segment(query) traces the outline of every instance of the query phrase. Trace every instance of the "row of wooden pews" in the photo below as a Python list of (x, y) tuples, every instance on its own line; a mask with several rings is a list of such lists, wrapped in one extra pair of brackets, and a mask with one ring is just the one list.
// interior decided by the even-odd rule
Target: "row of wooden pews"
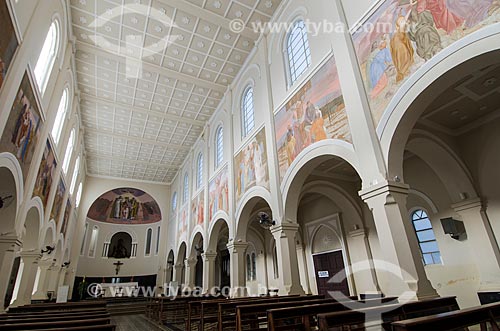
[(55, 303), (39, 304), (35, 304), (18, 307), (11, 307), (8, 313), (0, 315), (0, 330), (10, 331), (40, 330), (61, 331), (76, 331), (80, 330), (103, 331), (114, 331), (116, 326), (111, 323), (111, 318), (104, 301), (85, 301), (81, 302), (59, 304)]

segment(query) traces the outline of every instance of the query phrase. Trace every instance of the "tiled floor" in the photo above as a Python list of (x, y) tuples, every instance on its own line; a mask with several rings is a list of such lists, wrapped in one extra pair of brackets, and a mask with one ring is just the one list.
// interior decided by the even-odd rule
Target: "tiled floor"
[(143, 315), (123, 315), (119, 316), (112, 316), (112, 323), (117, 325), (116, 331), (169, 331), (169, 329), (160, 327), (156, 324), (150, 321)]

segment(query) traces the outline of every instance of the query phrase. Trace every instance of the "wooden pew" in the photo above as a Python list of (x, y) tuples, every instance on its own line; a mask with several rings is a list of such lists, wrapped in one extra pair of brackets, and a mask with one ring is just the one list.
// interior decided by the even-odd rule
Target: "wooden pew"
[(82, 315), (61, 315), (55, 316), (27, 317), (29, 318), (23, 317), (16, 317), (8, 319), (4, 319), (0, 321), (0, 329), (3, 329), (4, 325), (18, 324), (35, 323), (40, 323), (60, 321), (62, 322), (67, 321), (77, 320), (92, 319), (111, 318), (110, 314), (106, 312), (101, 313), (89, 315), (88, 314)]
[(47, 317), (54, 316), (69, 315), (74, 314), (76, 315), (81, 314), (85, 314), (87, 315), (92, 314), (96, 314), (104, 312), (107, 312), (107, 310), (102, 308), (96, 309), (80, 309), (65, 311), (42, 311), (34, 312), (14, 313), (10, 313), (0, 314), (0, 322), (5, 319), (13, 318), (34, 317), (40, 317), (44, 316)]
[[(47, 329), (47, 331), (100, 331), (115, 331), (116, 329), (116, 325), (112, 324), (108, 324), (104, 325), (85, 326), (71, 327), (67, 327), (57, 328)], [(32, 331), (35, 329), (26, 329), (24, 330), (16, 330), (19, 331)], [(39, 330), (45, 330), (43, 329), (36, 329)]]
[[(256, 304), (237, 305), (236, 310), (236, 330), (240, 331), (247, 330), (256, 330), (267, 329), (267, 310), (279, 308), (299, 306), (304, 306), (309, 304), (328, 303), (338, 302), (334, 299), (324, 299), (324, 296), (319, 296), (319, 298), (315, 296), (304, 296), (280, 302), (275, 302)], [(261, 325), (265, 325), (265, 328), (261, 328)]]
[(75, 327), (89, 327), (110, 324), (110, 318), (92, 318), (88, 319), (84, 319), (65, 321), (57, 321), (38, 323), (26, 323), (6, 324), (1, 326), (2, 331), (8, 331), (31, 330), (60, 329), (68, 330), (68, 328)]
[(11, 313), (36, 312), (39, 311), (49, 311), (53, 310), (62, 311), (85, 308), (106, 308), (107, 304), (106, 301), (90, 301), (73, 302), (63, 303), (56, 303), (34, 304), (26, 305), (18, 307), (9, 307), (8, 312)]
[(424, 331), (433, 330), (448, 331), (460, 329), (464, 330), (468, 327), (477, 325), (481, 325), (481, 330), (487, 330), (487, 325), (490, 325), (491, 330), (496, 331), (500, 331), (500, 327), (497, 321), (500, 317), (500, 303), (487, 304), (487, 305), (433, 315), (394, 322), (392, 324), (392, 329), (395, 331)]
[(320, 331), (345, 330), (355, 329), (364, 330), (365, 322), (371, 325), (381, 325), (386, 330), (391, 330), (390, 323), (395, 321), (446, 312), (454, 311), (459, 309), (455, 296), (440, 298), (411, 302), (401, 305), (397, 304), (363, 309), (355, 311), (346, 311), (318, 314), (317, 318)]
[[(349, 306), (344, 305), (342, 302), (330, 302), (330, 303), (308, 304), (310, 305), (272, 309), (267, 311), (267, 320), (268, 326), (267, 330), (278, 330), (282, 331), (305, 330), (303, 331), (314, 330), (317, 326), (317, 322), (316, 315), (323, 313), (329, 313), (339, 311), (344, 311), (349, 310)], [(397, 302), (397, 298), (387, 298), (371, 299), (356, 301), (362, 303), (368, 307), (373, 307), (387, 304), (393, 302)]]

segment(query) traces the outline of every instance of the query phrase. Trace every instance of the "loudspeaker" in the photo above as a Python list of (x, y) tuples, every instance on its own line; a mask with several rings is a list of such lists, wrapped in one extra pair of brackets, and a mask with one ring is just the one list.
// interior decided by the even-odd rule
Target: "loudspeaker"
[(446, 234), (450, 234), (453, 239), (459, 240), (461, 236), (461, 235), (466, 234), (466, 232), (464, 224), (462, 221), (456, 220), (450, 217), (451, 218), (447, 218), (441, 219), (442, 226), (445, 233)]

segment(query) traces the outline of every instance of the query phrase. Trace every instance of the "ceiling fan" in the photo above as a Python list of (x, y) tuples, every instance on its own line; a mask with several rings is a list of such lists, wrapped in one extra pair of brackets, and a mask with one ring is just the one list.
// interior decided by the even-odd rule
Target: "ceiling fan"
[(6, 193), (0, 193), (0, 209), (6, 207), (10, 206), (10, 205), (14, 200), (14, 198), (12, 194)]

